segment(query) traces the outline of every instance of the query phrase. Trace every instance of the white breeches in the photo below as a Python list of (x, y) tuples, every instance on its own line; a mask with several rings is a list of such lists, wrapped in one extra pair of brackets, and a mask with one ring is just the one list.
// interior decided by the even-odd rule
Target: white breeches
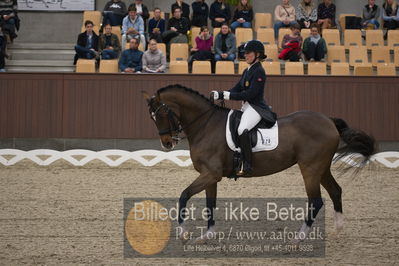
[[(123, 34), (122, 37), (122, 50), (123, 52), (126, 48), (127, 39), (126, 34)], [(144, 45), (142, 46), (144, 47), (146, 46), (146, 42), (145, 37), (143, 34), (140, 34), (140, 44)]]
[(242, 106), (241, 111), (242, 109), (243, 113), (238, 130), (237, 129), (239, 135), (243, 135), (242, 134), (246, 129), (249, 131), (253, 128), (260, 122), (262, 118), (261, 117), (251, 105), (247, 102)]

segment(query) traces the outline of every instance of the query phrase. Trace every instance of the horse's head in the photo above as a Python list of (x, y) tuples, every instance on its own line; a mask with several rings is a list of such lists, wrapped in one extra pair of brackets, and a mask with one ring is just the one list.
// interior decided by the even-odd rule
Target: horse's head
[(150, 115), (156, 126), (159, 132), (160, 138), (161, 143), (164, 148), (168, 150), (172, 150), (177, 144), (179, 139), (179, 134), (181, 131), (181, 127), (177, 116), (169, 106), (162, 102), (158, 93), (154, 96), (149, 96), (144, 90), (142, 93), (148, 104), (149, 110)]

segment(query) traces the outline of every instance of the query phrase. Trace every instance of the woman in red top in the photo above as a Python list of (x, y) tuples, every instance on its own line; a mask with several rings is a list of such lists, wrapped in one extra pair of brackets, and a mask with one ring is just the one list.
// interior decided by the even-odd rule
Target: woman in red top
[(191, 49), (192, 55), (190, 58), (189, 62), (190, 66), (194, 60), (205, 61), (211, 61), (212, 73), (214, 72), (214, 54), (212, 53), (213, 41), (213, 36), (211, 35), (207, 26), (202, 26), (199, 35), (195, 38), (196, 46)]

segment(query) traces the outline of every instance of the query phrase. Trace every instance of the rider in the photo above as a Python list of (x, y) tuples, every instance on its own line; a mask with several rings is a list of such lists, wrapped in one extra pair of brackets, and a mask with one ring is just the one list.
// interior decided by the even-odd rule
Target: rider
[(238, 130), (239, 139), (241, 151), (241, 157), (243, 162), (242, 169), (238, 174), (244, 176), (251, 175), (252, 171), (251, 161), (252, 153), (251, 140), (248, 132), (258, 124), (263, 119), (270, 125), (274, 125), (276, 119), (276, 115), (271, 110), (264, 100), (264, 88), (266, 79), (266, 75), (261, 63), (266, 58), (264, 46), (260, 41), (252, 40), (246, 43), (244, 47), (245, 53), (245, 60), (250, 66), (244, 71), (240, 80), (231, 90), (218, 92), (212, 91), (215, 100), (233, 100), (244, 101), (241, 109), (243, 113)]

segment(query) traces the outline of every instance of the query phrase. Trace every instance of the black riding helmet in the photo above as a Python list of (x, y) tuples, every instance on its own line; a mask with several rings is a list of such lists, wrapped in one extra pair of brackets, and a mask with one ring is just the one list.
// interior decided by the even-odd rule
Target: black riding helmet
[(264, 46), (260, 41), (256, 40), (253, 40), (249, 41), (245, 44), (244, 49), (245, 53), (252, 52), (259, 53), (258, 59), (263, 60), (267, 58), (267, 57), (265, 54), (265, 50)]

